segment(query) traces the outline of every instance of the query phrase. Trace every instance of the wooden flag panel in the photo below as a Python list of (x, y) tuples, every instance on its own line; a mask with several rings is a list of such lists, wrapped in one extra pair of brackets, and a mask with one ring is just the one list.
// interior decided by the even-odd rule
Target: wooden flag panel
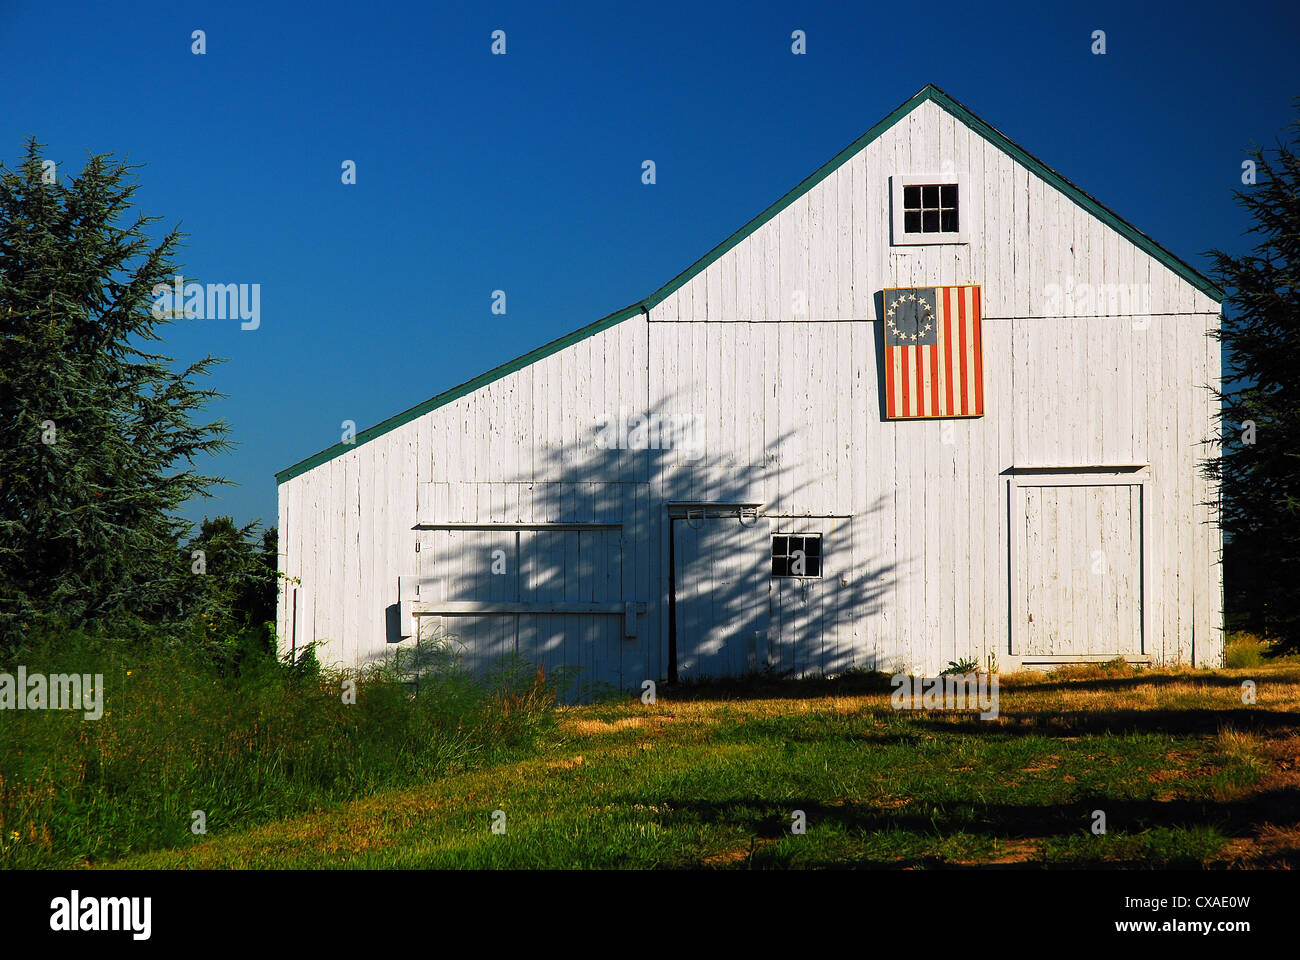
[(976, 285), (889, 289), (883, 290), (885, 311), (883, 327), (886, 403), (886, 417), (892, 419), (920, 419), (982, 416), (984, 412), (981, 329), (980, 287)]

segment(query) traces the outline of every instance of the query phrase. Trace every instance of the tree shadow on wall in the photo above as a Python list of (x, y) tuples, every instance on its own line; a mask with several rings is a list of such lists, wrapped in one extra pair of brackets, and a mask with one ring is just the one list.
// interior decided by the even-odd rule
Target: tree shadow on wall
[[(893, 669), (864, 630), (893, 584), (894, 564), (864, 565), (851, 559), (855, 524), (883, 505), (879, 501), (853, 518), (816, 516), (809, 504), (832, 501), (835, 446), (853, 438), (827, 437), (831, 447), (791, 463), (791, 430), (758, 443), (749, 420), (718, 426), (707, 411), (684, 409), (684, 392), (645, 412), (610, 411), (559, 445), (526, 445), (530, 425), (506, 426), (533, 460), (498, 482), (440, 483), (437, 463), (421, 497), (419, 572), (421, 602), (486, 604), (512, 612), (420, 617), (422, 637), (445, 637), (466, 669), (481, 674), (513, 658), (566, 678), (567, 699), (579, 701), (641, 688), (644, 682), (761, 672), (776, 676), (825, 677), (851, 670)], [(789, 532), (821, 533), (820, 576), (773, 578), (771, 535)], [(389, 641), (400, 638), (397, 605), (389, 609)], [(852, 514), (852, 503), (839, 503), (826, 513)], [(580, 613), (581, 605), (600, 605), (600, 612)], [(758, 511), (725, 505), (764, 504)]]

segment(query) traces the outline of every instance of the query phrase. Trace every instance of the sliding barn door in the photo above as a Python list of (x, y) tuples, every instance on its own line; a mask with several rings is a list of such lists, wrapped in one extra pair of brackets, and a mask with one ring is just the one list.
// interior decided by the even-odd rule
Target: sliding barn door
[(770, 611), (771, 555), (771, 523), (763, 518), (707, 517), (673, 518), (674, 554), (674, 607), (678, 678), (738, 676), (764, 667)]
[[(577, 686), (606, 684), (619, 688), (640, 680), (641, 660), (629, 646), (624, 603), (631, 598), (631, 584), (625, 582), (622, 530), (617, 524), (557, 524), (554, 530), (543, 524), (501, 525), (499, 529), (431, 529), (422, 533), (420, 599), (432, 603), (470, 603), (480, 605), (482, 613), (423, 617), (421, 637), (445, 637), (462, 666), (478, 676), (490, 675), (517, 659), (552, 673), (563, 668)], [(607, 612), (576, 613), (583, 605), (607, 607)]]

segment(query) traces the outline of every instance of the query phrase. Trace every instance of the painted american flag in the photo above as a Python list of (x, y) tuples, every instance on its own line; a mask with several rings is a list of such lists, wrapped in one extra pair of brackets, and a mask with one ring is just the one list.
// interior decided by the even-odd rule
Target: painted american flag
[(884, 357), (887, 419), (968, 417), (984, 415), (981, 336), (980, 289), (977, 285), (884, 289)]

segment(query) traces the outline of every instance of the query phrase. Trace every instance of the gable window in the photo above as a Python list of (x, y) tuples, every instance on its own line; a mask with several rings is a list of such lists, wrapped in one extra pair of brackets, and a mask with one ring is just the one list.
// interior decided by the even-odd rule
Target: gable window
[(904, 187), (904, 229), (906, 233), (955, 233), (958, 229), (958, 184), (943, 184), (909, 185)]
[(821, 534), (778, 534), (772, 536), (772, 578), (822, 577), (822, 565)]
[(948, 173), (931, 175), (905, 175), (891, 178), (892, 242), (897, 245), (968, 242), (963, 225), (969, 218), (963, 208), (963, 201), (969, 199), (963, 187), (962, 174)]

